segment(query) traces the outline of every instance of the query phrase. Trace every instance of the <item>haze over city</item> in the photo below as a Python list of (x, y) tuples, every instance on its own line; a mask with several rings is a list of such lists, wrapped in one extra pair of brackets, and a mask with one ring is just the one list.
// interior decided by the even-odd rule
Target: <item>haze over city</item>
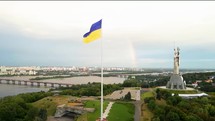
[(11, 66), (96, 66), (100, 66), (101, 62), (100, 57), (101, 53), (100, 40), (97, 40), (89, 44), (82, 43), (83, 34), (89, 31), (91, 24), (101, 19), (103, 20), (102, 27), (103, 35), (102, 39), (103, 43), (103, 62), (104, 66), (158, 68), (173, 68), (173, 50), (175, 46), (179, 46), (180, 50), (180, 68), (215, 68), (214, 34), (215, 28), (215, 1), (171, 1), (151, 1), (137, 1), (131, 2), (119, 1), (115, 2), (111, 1), (100, 2), (74, 1), (48, 1), (44, 2), (40, 1), (0, 1), (0, 56), (1, 58), (0, 65)]

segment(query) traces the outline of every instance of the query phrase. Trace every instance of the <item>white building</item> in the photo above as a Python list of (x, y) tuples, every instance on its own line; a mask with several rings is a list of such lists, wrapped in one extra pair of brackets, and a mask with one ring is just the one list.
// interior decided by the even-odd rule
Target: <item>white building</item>
[[(188, 99), (189, 99), (201, 97), (208, 96), (208, 94), (204, 93), (201, 93), (197, 94), (179, 94), (177, 95), (183, 98)], [(174, 96), (174, 94), (171, 95)]]

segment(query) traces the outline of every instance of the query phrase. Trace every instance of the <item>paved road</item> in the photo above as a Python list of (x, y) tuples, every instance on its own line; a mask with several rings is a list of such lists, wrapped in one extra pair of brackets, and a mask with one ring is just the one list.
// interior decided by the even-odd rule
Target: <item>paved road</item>
[(140, 90), (137, 90), (136, 93), (136, 101), (141, 100), (140, 97)]
[(136, 101), (134, 102), (135, 108), (135, 110), (134, 121), (140, 121), (141, 113), (141, 107), (142, 101)]
[(140, 121), (141, 113), (141, 107), (142, 101), (140, 99), (140, 94), (141, 94), (139, 89), (136, 93), (136, 101), (134, 102), (135, 108), (135, 110), (134, 121)]

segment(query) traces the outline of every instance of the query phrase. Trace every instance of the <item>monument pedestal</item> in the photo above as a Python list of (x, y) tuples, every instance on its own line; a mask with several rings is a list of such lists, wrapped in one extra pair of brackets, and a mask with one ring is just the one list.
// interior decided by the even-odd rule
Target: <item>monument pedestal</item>
[(186, 89), (186, 86), (183, 80), (183, 77), (181, 75), (177, 74), (173, 74), (170, 79), (170, 82), (169, 80), (166, 86), (166, 88), (173, 89)]

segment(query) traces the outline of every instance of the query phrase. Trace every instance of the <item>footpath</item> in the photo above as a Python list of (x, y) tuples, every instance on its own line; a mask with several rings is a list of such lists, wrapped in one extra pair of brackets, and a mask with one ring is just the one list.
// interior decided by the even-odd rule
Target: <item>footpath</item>
[(112, 106), (114, 103), (115, 102), (109, 102), (109, 103), (104, 113), (103, 114), (103, 118), (107, 118), (108, 115)]

